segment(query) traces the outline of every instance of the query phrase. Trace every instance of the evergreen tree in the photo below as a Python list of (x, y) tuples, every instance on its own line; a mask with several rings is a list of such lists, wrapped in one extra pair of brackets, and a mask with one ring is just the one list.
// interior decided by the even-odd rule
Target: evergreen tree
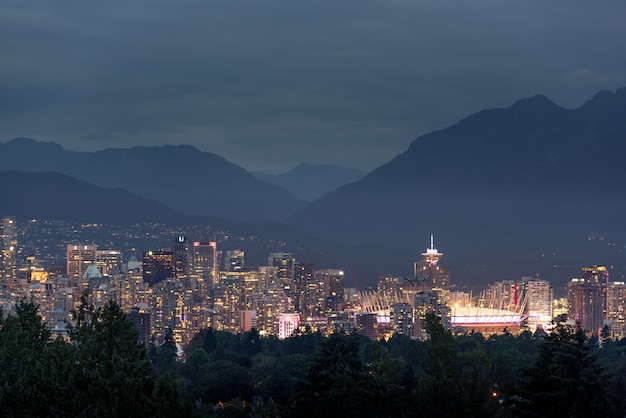
[(606, 390), (611, 386), (612, 377), (599, 363), (587, 344), (584, 332), (579, 328), (575, 329), (560, 322), (553, 331), (539, 347), (538, 357), (532, 366), (524, 369), (520, 383), (521, 396), (528, 402), (521, 402), (519, 406), (525, 416), (550, 417), (602, 417), (623, 416), (623, 411), (615, 408)]
[(96, 309), (84, 300), (75, 316), (77, 325), (72, 331), (71, 338), (76, 344), (77, 357), (73, 380), (73, 387), (79, 401), (74, 413), (79, 416), (146, 416), (153, 406), (151, 397), (153, 388), (152, 371), (150, 363), (147, 359), (145, 346), (138, 341), (138, 332), (120, 309), (115, 301), (107, 302), (102, 308)]

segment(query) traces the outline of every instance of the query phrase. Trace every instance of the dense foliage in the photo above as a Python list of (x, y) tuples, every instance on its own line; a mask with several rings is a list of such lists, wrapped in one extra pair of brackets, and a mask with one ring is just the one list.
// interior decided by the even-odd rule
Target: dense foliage
[(272, 337), (262, 338), (256, 330), (237, 335), (206, 328), (198, 333), (180, 356), (170, 332), (161, 344), (154, 343), (147, 349), (137, 341), (138, 335), (114, 301), (97, 310), (85, 300), (75, 317), (69, 340), (52, 340), (33, 303), (18, 302), (15, 315), (0, 314), (0, 409), (6, 417), (18, 416), (273, 417), (357, 416), (362, 417), (562, 417), (623, 417), (626, 411), (626, 343), (603, 336), (601, 348), (587, 340), (582, 332), (560, 323), (548, 337), (525, 332), (517, 337), (507, 333), (485, 337), (478, 333), (454, 337), (433, 315), (427, 318), (428, 341), (417, 341), (397, 334), (386, 341), (373, 342), (358, 334), (335, 333), (328, 337), (310, 332), (282, 341)]

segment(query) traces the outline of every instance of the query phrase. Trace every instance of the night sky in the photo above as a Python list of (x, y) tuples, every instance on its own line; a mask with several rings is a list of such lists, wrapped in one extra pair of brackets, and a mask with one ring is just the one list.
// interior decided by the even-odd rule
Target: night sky
[(135, 0), (91, 2), (58, 0), (51, 1), (3, 0), (0, 4), (0, 143), (19, 136), (60, 143), (68, 149), (93, 151), (105, 148), (186, 143), (219, 154), (251, 171), (282, 172), (303, 161), (371, 170), (404, 150), (419, 135), (445, 127), (474, 112), (487, 108), (508, 106), (518, 99), (542, 93), (563, 107), (578, 107), (600, 89), (614, 90), (626, 85), (626, 2), (619, 0), (592, 2), (585, 0), (509, 0), (438, 1), (396, 0), (255, 0), (189, 1)]

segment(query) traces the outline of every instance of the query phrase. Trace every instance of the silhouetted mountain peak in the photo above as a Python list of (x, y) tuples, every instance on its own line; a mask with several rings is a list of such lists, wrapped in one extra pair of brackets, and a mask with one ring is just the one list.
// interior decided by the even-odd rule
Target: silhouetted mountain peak
[(516, 111), (523, 110), (539, 110), (543, 111), (551, 109), (561, 109), (561, 107), (555, 103), (545, 96), (540, 94), (537, 94), (529, 98), (524, 98), (517, 101), (509, 108)]
[(13, 150), (28, 151), (35, 149), (39, 150), (44, 149), (48, 151), (64, 151), (64, 148), (60, 145), (53, 142), (49, 142), (37, 141), (31, 138), (25, 137), (19, 137), (12, 139), (5, 144), (6, 147)]
[(581, 109), (592, 109), (598, 108), (602, 109), (608, 106), (622, 106), (626, 105), (626, 87), (621, 87), (623, 88), (617, 89), (615, 93), (608, 90), (602, 90), (596, 93), (593, 98), (584, 103)]

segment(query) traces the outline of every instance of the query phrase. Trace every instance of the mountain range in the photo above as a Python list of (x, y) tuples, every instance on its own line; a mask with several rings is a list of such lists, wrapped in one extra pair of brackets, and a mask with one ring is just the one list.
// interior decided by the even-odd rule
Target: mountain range
[[(219, 216), (232, 220), (287, 219), (288, 231), (299, 230), (298, 242), (319, 239), (315, 245), (336, 244), (325, 255), (339, 267), (362, 274), (381, 274), (381, 267), (393, 273), (403, 270), (409, 276), (411, 262), (419, 259), (432, 232), (445, 257), (442, 261), (453, 268), (453, 282), (468, 284), (538, 274), (545, 278), (563, 281), (580, 273), (580, 265), (611, 264), (613, 278), (626, 275), (626, 265), (623, 255), (626, 250), (626, 164), (626, 87), (613, 92), (601, 91), (577, 109), (564, 109), (541, 94), (518, 101), (509, 107), (480, 111), (447, 128), (418, 137), (403, 153), (361, 178), (344, 185), (308, 204), (283, 188), (265, 183), (220, 157), (188, 146), (142, 147), (106, 150), (93, 153), (67, 151), (57, 144), (18, 139), (0, 145), (0, 170), (58, 171), (104, 188), (124, 188), (152, 202), (163, 218), (181, 213)], [(82, 201), (76, 192), (76, 205), (94, 201), (89, 198)], [(304, 165), (293, 172), (315, 171)], [(131, 199), (117, 194), (111, 201)], [(385, 266), (373, 268), (373, 260)]]
[(0, 170), (15, 170), (31, 172), (56, 171), (101, 187), (114, 188), (123, 188), (139, 196), (154, 200), (186, 214), (215, 216), (231, 220), (244, 221), (263, 220), (281, 220), (306, 203), (282, 188), (260, 181), (242, 168), (213, 153), (203, 152), (191, 146), (185, 145), (154, 147), (134, 147), (126, 149), (107, 149), (96, 152), (69, 151), (54, 142), (40, 142), (26, 138), (17, 138), (0, 145)]
[(605, 237), (624, 243), (626, 236), (626, 166), (623, 162), (626, 156), (626, 87), (615, 92), (601, 91), (577, 109), (564, 109), (541, 95), (518, 101), (508, 108), (485, 110), (472, 115), (447, 128), (424, 135), (413, 141), (407, 150), (355, 183), (343, 186), (312, 203), (292, 216), (288, 224), (311, 234), (340, 237), (342, 242), (356, 244), (374, 243), (401, 248), (420, 248), (432, 232), (450, 254), (456, 254), (456, 265), (517, 265), (517, 270), (531, 276), (530, 263), (547, 253), (564, 255), (559, 263), (603, 263), (604, 260), (589, 252), (584, 242), (592, 237)]
[(281, 174), (269, 174), (262, 172), (253, 172), (252, 174), (259, 179), (266, 182), (283, 188), (302, 199), (306, 201), (313, 201), (319, 198), (325, 194), (343, 185), (354, 182), (362, 178), (366, 173), (364, 171), (332, 165), (314, 165), (307, 163), (302, 163), (291, 169)]

